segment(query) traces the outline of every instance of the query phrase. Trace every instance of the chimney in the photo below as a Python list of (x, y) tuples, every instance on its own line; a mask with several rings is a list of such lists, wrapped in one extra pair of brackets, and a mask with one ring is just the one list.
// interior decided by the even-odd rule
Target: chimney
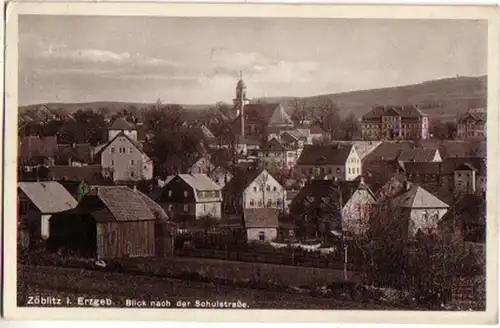
[(136, 192), (137, 192), (137, 188), (135, 184), (133, 187), (133, 191)]

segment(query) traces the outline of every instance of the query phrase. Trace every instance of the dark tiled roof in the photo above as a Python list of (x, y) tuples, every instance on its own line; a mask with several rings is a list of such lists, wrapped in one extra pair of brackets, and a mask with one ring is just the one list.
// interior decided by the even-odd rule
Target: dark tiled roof
[(485, 158), (471, 157), (457, 157), (455, 158), (448, 158), (443, 160), (442, 167), (442, 173), (447, 174), (451, 174), (465, 164), (472, 166), (476, 170), (478, 174), (482, 176), (486, 176), (487, 172), (486, 160)]
[(89, 144), (76, 144), (72, 145), (68, 144), (58, 144), (58, 151), (56, 155), (56, 159), (65, 159), (70, 157), (72, 160), (77, 161), (84, 163), (92, 163), (92, 146)]
[(429, 162), (433, 161), (437, 151), (437, 149), (424, 149), (418, 148), (420, 149), (406, 149), (402, 150), (402, 151), (398, 158), (398, 161), (405, 162)]
[(303, 150), (298, 160), (297, 164), (302, 165), (344, 165), (351, 151), (354, 146), (352, 145), (336, 144), (331, 145), (306, 145)]
[(28, 136), (22, 138), (19, 147), (19, 155), (22, 161), (28, 160), (33, 157), (53, 157), (57, 154), (58, 148), (57, 137), (53, 136), (40, 137), (38, 136)]
[(414, 209), (423, 208), (448, 208), (449, 206), (423, 188), (417, 185), (410, 184), (410, 188), (404, 191), (403, 194), (397, 196), (392, 200), (392, 204), (399, 207), (405, 207)]
[(112, 130), (135, 130), (135, 126), (122, 117), (114, 121), (112, 125), (111, 125), (109, 129)]
[(280, 213), (280, 209), (270, 208), (252, 208), (250, 209), (244, 209), (244, 213), (243, 213), (245, 228), (249, 229), (250, 228), (279, 228), (279, 223), (278, 218)]
[(285, 151), (289, 149), (289, 148), (284, 145), (278, 140), (275, 138), (273, 138), (262, 147), (261, 150), (268, 151)]
[(131, 221), (154, 220), (157, 218), (150, 209), (150, 206), (144, 200), (145, 195), (134, 190), (126, 186), (97, 186), (97, 195), (113, 215), (117, 221)]
[(318, 206), (325, 201), (337, 207), (339, 211), (340, 200), (340, 196), (338, 193), (339, 188), (340, 188), (342, 199), (342, 207), (346, 204), (352, 196), (360, 187), (367, 188), (366, 186), (362, 185), (360, 181), (345, 181), (323, 180), (312, 180), (301, 189), (292, 201), (291, 208), (300, 210), (304, 206), (304, 202), (315, 204)]
[(404, 142), (398, 143), (384, 142), (380, 144), (366, 156), (363, 160), (363, 162), (368, 161), (395, 161), (399, 158), (400, 154), (404, 151), (411, 151), (412, 147), (409, 143)]
[(253, 181), (264, 171), (264, 169), (250, 170), (244, 170), (244, 169), (235, 173), (234, 177), (224, 186), (223, 191), (225, 193), (240, 193), (244, 191), (250, 184)]
[(442, 166), (441, 162), (406, 162), (408, 163), (404, 163), (404, 169), (407, 174), (440, 174), (441, 172), (441, 166)]
[(468, 118), (471, 118), (478, 122), (486, 122), (486, 112), (480, 111), (478, 112), (468, 112), (464, 114), (460, 117), (458, 122), (460, 123), (464, 123)]
[(411, 105), (401, 105), (399, 106), (388, 105), (384, 106), (376, 106), (369, 112), (363, 116), (363, 120), (379, 119), (383, 116), (399, 116), (403, 118), (417, 118), (421, 117), (426, 116), (417, 106)]
[(49, 179), (55, 180), (74, 181), (84, 181), (92, 183), (99, 183), (103, 179), (101, 171), (101, 165), (92, 165), (77, 167), (66, 165), (57, 165), (49, 167)]

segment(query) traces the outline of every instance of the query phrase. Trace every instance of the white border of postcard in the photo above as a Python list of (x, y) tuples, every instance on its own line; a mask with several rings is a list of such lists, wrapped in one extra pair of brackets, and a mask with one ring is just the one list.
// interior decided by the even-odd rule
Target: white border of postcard
[[(452, 323), (469, 324), (496, 323), (498, 314), (497, 260), (498, 242), (498, 171), (499, 143), (498, 122), (499, 45), (500, 41), (498, 12), (495, 6), (417, 6), (385, 5), (317, 5), (255, 4), (239, 4), (121, 3), (81, 3), (13, 2), (8, 5), (6, 13), (5, 119), (4, 196), (3, 207), (5, 215), (4, 220), (4, 313), (6, 318), (25, 319), (116, 320), (226, 322), (313, 322), (376, 323)], [(16, 306), (16, 228), (15, 221), (17, 189), (17, 113), (18, 71), (17, 62), (18, 16), (23, 14), (42, 15), (100, 15), (143, 16), (240, 17), (367, 18), (430, 19), (488, 19), (488, 112), (487, 165), (488, 169), (487, 202), (488, 227), (487, 236), (487, 310), (483, 312), (425, 312), (403, 311), (368, 311), (252, 310), (238, 310), (222, 311), (187, 309), (156, 310), (148, 309), (30, 308)]]

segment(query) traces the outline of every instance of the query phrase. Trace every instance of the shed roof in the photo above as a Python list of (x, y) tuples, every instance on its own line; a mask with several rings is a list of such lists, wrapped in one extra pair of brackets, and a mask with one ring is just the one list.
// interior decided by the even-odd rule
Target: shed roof
[(45, 182), (19, 182), (18, 186), (42, 213), (47, 213), (47, 214), (60, 212), (71, 209), (77, 206), (77, 202), (66, 189), (64, 186), (57, 182), (53, 181), (49, 181)]

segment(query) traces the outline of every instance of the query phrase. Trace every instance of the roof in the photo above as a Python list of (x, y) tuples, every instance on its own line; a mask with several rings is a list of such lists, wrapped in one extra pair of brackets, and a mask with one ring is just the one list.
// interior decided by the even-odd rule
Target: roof
[(292, 125), (294, 124), (292, 120), (288, 114), (286, 112), (281, 104), (280, 104), (275, 110), (268, 121), (268, 125), (272, 126), (273, 125)]
[(134, 130), (136, 129), (134, 125), (128, 122), (125, 118), (121, 117), (117, 119), (116, 119), (110, 127), (109, 130)]
[[(337, 181), (329, 179), (321, 180), (313, 180), (306, 184), (298, 193), (292, 201), (291, 207), (302, 208), (305, 202), (319, 204), (326, 202), (330, 204), (335, 204), (338, 210), (340, 210), (339, 205), (344, 206), (358, 189), (365, 188), (370, 192), (375, 200), (375, 197), (369, 188), (360, 181)], [(341, 193), (338, 193), (339, 189)]]
[(396, 161), (399, 157), (403, 150), (410, 151), (412, 148), (410, 144), (405, 142), (382, 142), (374, 149), (364, 157), (364, 161), (377, 161), (381, 160), (386, 161)]
[(407, 174), (440, 174), (441, 172), (441, 162), (407, 162), (403, 164), (404, 168), (404, 169)]
[(418, 148), (416, 149), (406, 149), (402, 150), (398, 158), (398, 161), (405, 162), (432, 162), (434, 159), (436, 155), (437, 149), (424, 149)]
[(486, 122), (486, 112), (484, 111), (468, 111), (459, 118), (458, 122), (460, 123), (464, 123), (467, 119), (471, 118), (476, 121), (479, 122)]
[(168, 220), (169, 218), (168, 216), (162, 207), (157, 203), (150, 198), (150, 197), (138, 190), (134, 190), (142, 199), (146, 204), (151, 212), (155, 215), (155, 217), (159, 219)]
[(239, 193), (244, 191), (262, 172), (267, 171), (264, 169), (259, 169), (255, 170), (243, 170), (236, 172), (232, 179), (224, 186), (223, 190), (224, 192)]
[(97, 196), (105, 205), (117, 221), (135, 221), (156, 220), (157, 218), (150, 208), (152, 201), (147, 203), (144, 199), (145, 195), (126, 186), (98, 186), (96, 189)]
[(345, 165), (350, 153), (354, 146), (353, 145), (339, 144), (334, 144), (332, 145), (305, 145), (305, 146), (297, 162), (298, 165), (320, 165), (324, 164), (339, 165)]
[(397, 196), (393, 200), (393, 205), (400, 207), (405, 207), (414, 209), (437, 208), (449, 208), (449, 206), (445, 203), (420, 186), (410, 184), (410, 188), (402, 194)]
[(45, 182), (19, 182), (18, 186), (42, 213), (56, 213), (71, 209), (77, 206), (77, 202), (66, 189), (64, 186), (57, 182), (53, 181), (49, 181)]
[[(279, 125), (293, 126), (293, 122), (289, 116), (286, 112), (281, 104), (277, 103), (258, 103), (254, 104), (248, 104), (244, 106), (244, 115), (246, 123), (254, 124), (258, 124), (264, 126), (281, 126)], [(231, 124), (232, 129), (234, 134), (241, 134), (241, 122), (239, 114)]]
[(279, 228), (279, 223), (278, 218), (281, 210), (273, 208), (250, 208), (244, 209), (243, 214), (245, 228)]
[(48, 173), (49, 179), (59, 180), (74, 181), (81, 181), (83, 180), (88, 182), (93, 181), (98, 181), (102, 179), (102, 175), (101, 171), (102, 169), (100, 164), (95, 165), (81, 166), (58, 165), (49, 167), (49, 171)]
[(61, 158), (71, 157), (71, 159), (75, 161), (79, 161), (85, 163), (92, 163), (92, 146), (89, 144), (83, 143), (85, 144), (57, 144), (58, 150), (56, 157)]
[(281, 143), (278, 139), (274, 138), (273, 138), (265, 144), (264, 147), (261, 147), (260, 150), (267, 151), (285, 151), (289, 150), (288, 147), (287, 147)]
[(413, 105), (387, 105), (383, 106), (376, 106), (361, 118), (364, 120), (378, 119), (384, 116), (399, 116), (403, 118), (419, 118), (427, 115), (422, 112), (417, 106)]
[(139, 142), (134, 140), (127, 135), (127, 134), (122, 131), (123, 132), (120, 132), (111, 140), (103, 146), (99, 148), (94, 157), (97, 158), (101, 155), (101, 153), (109, 147), (114, 141), (115, 140), (120, 137), (124, 137), (130, 141), (140, 152), (144, 154), (144, 152), (142, 146)]
[(39, 137), (41, 136), (27, 136), (22, 138), (19, 147), (19, 155), (21, 159), (26, 160), (30, 158), (39, 156), (42, 157), (54, 157), (58, 150), (57, 137), (53, 136)]
[(474, 169), (478, 175), (483, 176), (487, 176), (487, 164), (485, 158), (471, 157), (458, 157), (454, 158), (448, 158), (443, 160), (442, 167), (442, 173), (447, 174), (452, 174), (455, 170), (459, 170), (461, 168), (470, 169)]
[(189, 185), (196, 190), (203, 191), (214, 191), (221, 190), (221, 187), (212, 180), (205, 174), (179, 174), (178, 176), (182, 179)]

